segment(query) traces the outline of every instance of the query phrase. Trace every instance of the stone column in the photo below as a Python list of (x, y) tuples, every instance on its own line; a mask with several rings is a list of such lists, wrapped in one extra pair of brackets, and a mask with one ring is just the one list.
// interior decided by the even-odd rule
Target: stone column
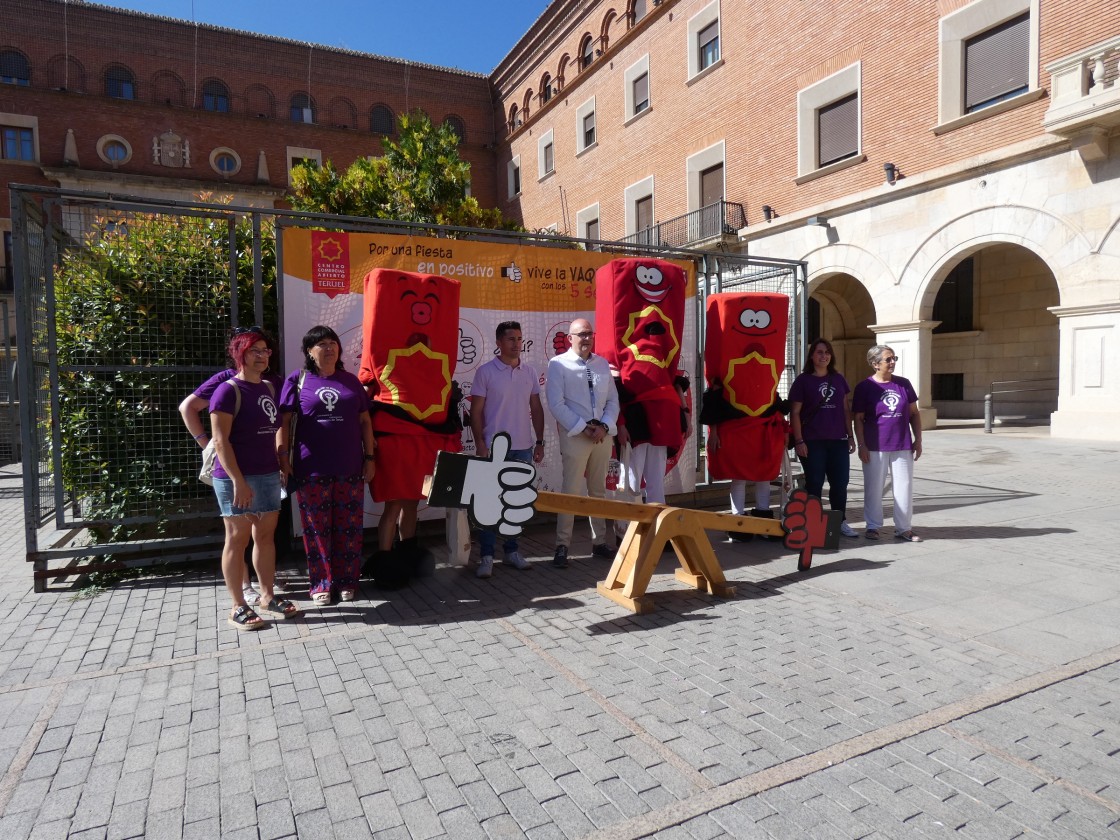
[(1120, 440), (1120, 300), (1105, 303), (1079, 306), (1056, 306), (1048, 309), (1059, 318), (1059, 366), (1058, 409), (1051, 416), (1051, 435), (1057, 437), (1097, 440)]
[(932, 407), (931, 379), (932, 331), (941, 321), (923, 320), (894, 324), (877, 324), (868, 326), (875, 334), (875, 343), (892, 347), (898, 357), (895, 374), (910, 380), (918, 394), (923, 429), (936, 428), (937, 416), (936, 409)]

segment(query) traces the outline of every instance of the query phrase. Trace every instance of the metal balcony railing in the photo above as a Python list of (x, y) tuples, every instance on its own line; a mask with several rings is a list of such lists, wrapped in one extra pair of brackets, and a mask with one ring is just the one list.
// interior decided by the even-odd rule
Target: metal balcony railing
[(734, 236), (746, 223), (744, 206), (739, 203), (720, 201), (684, 215), (670, 219), (620, 239), (623, 243), (641, 245), (661, 245), (673, 247), (684, 247), (726, 236)]

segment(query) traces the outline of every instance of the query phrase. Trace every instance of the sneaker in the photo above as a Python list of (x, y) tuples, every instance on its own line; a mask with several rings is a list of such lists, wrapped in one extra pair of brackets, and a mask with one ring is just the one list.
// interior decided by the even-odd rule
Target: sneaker
[(568, 561), (568, 547), (561, 545), (556, 548), (552, 562), (552, 565), (557, 568), (567, 568), (569, 564)]
[(842, 521), (840, 525), (840, 532), (844, 537), (851, 538), (857, 538), (857, 533), (846, 521)]
[(606, 544), (593, 545), (592, 554), (593, 557), (604, 559), (614, 559), (616, 553), (615, 549)]
[(518, 570), (527, 570), (531, 568), (527, 560), (525, 560), (519, 552), (515, 550), (506, 553), (503, 560), (504, 564), (511, 566)]
[(491, 556), (483, 556), (476, 572), (476, 577), (482, 579), (490, 578), (493, 572), (494, 558)]

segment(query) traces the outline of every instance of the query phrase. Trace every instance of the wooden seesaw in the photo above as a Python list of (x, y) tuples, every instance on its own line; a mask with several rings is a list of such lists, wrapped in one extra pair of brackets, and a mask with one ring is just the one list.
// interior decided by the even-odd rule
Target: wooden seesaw
[[(636, 503), (543, 491), (537, 492), (528, 487), (537, 475), (532, 465), (523, 464), (510, 468), (520, 473), (520, 480), (514, 485), (501, 488), (495, 474), (503, 469), (502, 463), (458, 453), (439, 452), (434, 475), (425, 480), (425, 493), (431, 506), (464, 508), (475, 518), (471, 503), (463, 500), (481, 497), (492, 499), (504, 490), (527, 495), (514, 506), (523, 512), (531, 505), (533, 510), (630, 522), (605, 581), (597, 583), (597, 592), (636, 613), (650, 612), (656, 606), (646, 592), (667, 543), (671, 545), (681, 566), (674, 577), (692, 587), (720, 597), (733, 597), (736, 588), (728, 583), (705, 531), (714, 530), (785, 538), (786, 546), (800, 550), (798, 569), (804, 571), (810, 567), (813, 548), (837, 548), (841, 513), (833, 512), (817, 517), (819, 526), (811, 537), (803, 524), (792, 525), (793, 533), (778, 520), (653, 504)], [(819, 515), (820, 503), (799, 490), (790, 498), (800, 504), (814, 504)], [(504, 454), (508, 449), (508, 436), (499, 432), (493, 443)], [(805, 522), (800, 508), (791, 521)], [(472, 470), (470, 462), (482, 462), (484, 469)], [(786, 505), (787, 517), (792, 506)]]

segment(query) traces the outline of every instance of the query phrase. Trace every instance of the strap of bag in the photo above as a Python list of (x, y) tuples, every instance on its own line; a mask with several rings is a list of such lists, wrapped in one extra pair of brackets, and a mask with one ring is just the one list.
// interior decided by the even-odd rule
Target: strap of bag
[(289, 463), (294, 466), (296, 446), (296, 432), (299, 415), (301, 394), (306, 377), (308, 371), (301, 371), (296, 385), (295, 394), (295, 409), (292, 413), (289, 423), (289, 434), (288, 449)]

